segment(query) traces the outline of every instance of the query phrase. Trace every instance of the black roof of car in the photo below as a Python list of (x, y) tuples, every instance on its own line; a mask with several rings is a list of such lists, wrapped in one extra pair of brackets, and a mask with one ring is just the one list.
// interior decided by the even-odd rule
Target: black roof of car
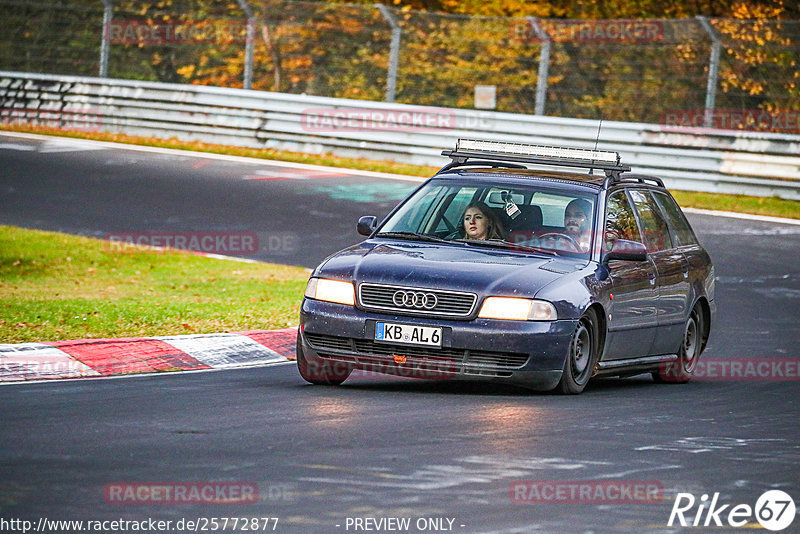
[[(620, 183), (645, 183), (664, 188), (663, 182), (660, 178), (640, 174), (630, 173), (630, 167), (620, 163), (619, 153), (567, 147), (559, 147), (464, 139), (459, 139), (453, 151), (444, 150), (441, 154), (450, 157), (452, 161), (441, 169), (435, 176), (448, 174), (469, 175), (483, 175), (492, 174), (496, 176), (566, 182), (578, 185), (585, 185), (600, 189), (606, 189)], [(557, 170), (529, 169), (527, 165), (547, 166), (565, 168), (589, 168), (589, 173), (580, 173)], [(605, 174), (595, 174), (594, 170), (601, 170)]]

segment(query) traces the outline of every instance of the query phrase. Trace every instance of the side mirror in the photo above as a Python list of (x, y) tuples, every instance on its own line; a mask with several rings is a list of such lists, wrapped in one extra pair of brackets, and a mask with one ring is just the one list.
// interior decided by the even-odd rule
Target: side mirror
[(614, 243), (611, 250), (604, 256), (604, 263), (614, 260), (631, 261), (646, 261), (647, 257), (647, 252), (645, 246), (641, 243), (622, 239), (618, 239)]
[(362, 235), (366, 236), (370, 236), (376, 228), (377, 224), (377, 217), (373, 216), (363, 216), (358, 220), (357, 227), (357, 232)]

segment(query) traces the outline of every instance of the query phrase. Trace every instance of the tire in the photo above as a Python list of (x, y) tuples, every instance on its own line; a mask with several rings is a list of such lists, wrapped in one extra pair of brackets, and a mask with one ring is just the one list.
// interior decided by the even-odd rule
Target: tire
[(298, 370), (302, 378), (309, 383), (317, 385), (339, 385), (347, 379), (351, 372), (351, 368), (345, 364), (338, 364), (335, 362), (309, 362), (305, 357), (300, 339), (300, 335), (298, 335), (296, 350), (297, 362)]
[(588, 309), (579, 320), (570, 342), (569, 352), (566, 359), (561, 379), (554, 391), (561, 394), (579, 394), (583, 391), (593, 374), (599, 357), (599, 331), (597, 315), (593, 309)]
[(686, 383), (691, 380), (703, 349), (703, 341), (705, 334), (704, 317), (697, 304), (692, 310), (685, 326), (683, 340), (679, 349), (677, 361), (662, 365), (659, 370), (652, 373), (653, 379), (660, 383)]

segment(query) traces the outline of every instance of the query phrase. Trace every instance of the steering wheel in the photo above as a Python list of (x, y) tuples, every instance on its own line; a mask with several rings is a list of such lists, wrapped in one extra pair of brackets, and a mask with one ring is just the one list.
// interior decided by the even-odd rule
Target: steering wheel
[(557, 239), (562, 239), (567, 241), (575, 252), (581, 252), (582, 249), (575, 240), (574, 238), (566, 234), (558, 232), (550, 232), (545, 234), (544, 234), (539, 237), (540, 242), (546, 238), (550, 237), (554, 237)]

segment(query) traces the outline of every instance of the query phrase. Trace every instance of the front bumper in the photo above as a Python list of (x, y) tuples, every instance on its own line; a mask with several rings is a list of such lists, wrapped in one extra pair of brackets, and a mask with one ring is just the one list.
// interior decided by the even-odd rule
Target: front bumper
[[(308, 299), (304, 299), (301, 309), (299, 341), (305, 359), (317, 365), (330, 362), (370, 372), (427, 379), (461, 379), (498, 381), (540, 390), (550, 390), (559, 383), (577, 320), (564, 320), (545, 322), (478, 319), (466, 321), (376, 313), (347, 306)], [(376, 321), (442, 328), (442, 348), (436, 348), (374, 342)]]

